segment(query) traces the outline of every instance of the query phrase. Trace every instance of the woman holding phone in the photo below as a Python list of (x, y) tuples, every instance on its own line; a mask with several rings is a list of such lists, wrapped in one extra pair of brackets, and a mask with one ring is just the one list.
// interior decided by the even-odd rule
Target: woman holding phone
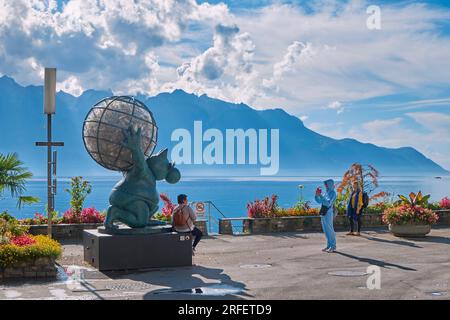
[(325, 234), (327, 241), (327, 246), (321, 251), (331, 253), (336, 252), (336, 237), (333, 224), (334, 218), (334, 204), (336, 200), (336, 193), (334, 189), (334, 182), (331, 178), (323, 182), (326, 189), (325, 193), (322, 193), (322, 189), (320, 187), (316, 188), (315, 199), (317, 203), (321, 204), (321, 220), (322, 228)]

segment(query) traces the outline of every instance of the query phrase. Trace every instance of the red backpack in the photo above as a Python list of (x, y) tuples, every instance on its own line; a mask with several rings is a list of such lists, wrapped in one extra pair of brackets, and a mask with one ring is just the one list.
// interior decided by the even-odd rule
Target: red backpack
[(180, 207), (178, 207), (174, 210), (173, 215), (173, 221), (174, 227), (183, 227), (187, 225), (187, 220), (185, 220), (183, 214), (183, 209), (186, 207), (184, 206)]

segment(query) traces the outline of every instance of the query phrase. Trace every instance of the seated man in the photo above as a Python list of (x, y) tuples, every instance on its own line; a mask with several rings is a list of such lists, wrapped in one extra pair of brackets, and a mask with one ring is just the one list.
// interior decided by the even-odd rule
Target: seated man
[(203, 234), (195, 225), (196, 220), (196, 216), (191, 207), (189, 207), (188, 202), (187, 195), (183, 194), (179, 194), (177, 198), (178, 206), (174, 210), (172, 216), (172, 224), (175, 231), (180, 232), (191, 232), (193, 237), (195, 237), (193, 244), (193, 254), (194, 256), (195, 249), (201, 238)]

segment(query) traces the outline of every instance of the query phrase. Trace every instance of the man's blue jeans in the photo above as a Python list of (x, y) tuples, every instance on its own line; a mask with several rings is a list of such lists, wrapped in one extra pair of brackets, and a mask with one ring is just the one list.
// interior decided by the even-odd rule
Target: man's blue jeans
[(336, 249), (336, 234), (335, 234), (333, 222), (334, 222), (334, 213), (332, 207), (327, 213), (325, 216), (321, 216), (321, 220), (322, 228), (325, 234), (327, 241), (327, 248), (330, 249)]

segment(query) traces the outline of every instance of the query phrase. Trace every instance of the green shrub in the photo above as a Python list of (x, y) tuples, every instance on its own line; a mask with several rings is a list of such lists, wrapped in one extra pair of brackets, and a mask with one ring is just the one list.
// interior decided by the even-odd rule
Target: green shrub
[(365, 210), (364, 208), (364, 213), (371, 214), (383, 214), (384, 211), (389, 208), (393, 207), (393, 204), (389, 202), (384, 202), (382, 201), (368, 206)]
[(16, 220), (10, 220), (0, 219), (0, 244), (10, 243), (9, 242), (9, 241), (11, 237), (20, 236), (24, 234), (28, 231), (29, 227), (20, 225), (18, 221)]
[(440, 202), (432, 202), (430, 203), (429, 203), (425, 206), (429, 209), (434, 210), (438, 210), (442, 209), (439, 203)]
[(61, 256), (62, 250), (61, 246), (58, 242), (43, 235), (36, 236), (29, 236), (36, 241), (32, 245), (20, 246), (12, 244), (6, 244), (0, 245), (0, 268), (12, 267), (18, 264), (23, 263), (32, 262), (36, 259), (41, 258), (57, 259)]
[(7, 212), (9, 211), (2, 211), (4, 212), (0, 213), (0, 219), (2, 219), (8, 221), (12, 221), (16, 220), (16, 218), (12, 216)]
[(70, 208), (73, 214), (78, 215), (82, 212), (85, 199), (91, 192), (92, 190), (90, 183), (87, 181), (83, 180), (83, 177), (80, 176), (71, 178), (71, 188), (66, 190), (71, 196), (71, 200), (70, 202), (71, 208)]
[(157, 212), (157, 213), (153, 215), (153, 219), (155, 219), (161, 221), (167, 222), (171, 222), (171, 216), (165, 215), (159, 212)]
[[(48, 223), (48, 217), (47, 215), (43, 215), (39, 213), (35, 213), (35, 216), (32, 218), (27, 218), (21, 219), (19, 220), (20, 224), (25, 225), (43, 225)], [(51, 217), (52, 224), (58, 224), (62, 223), (62, 217), (58, 217), (59, 214), (58, 211), (53, 211)]]

